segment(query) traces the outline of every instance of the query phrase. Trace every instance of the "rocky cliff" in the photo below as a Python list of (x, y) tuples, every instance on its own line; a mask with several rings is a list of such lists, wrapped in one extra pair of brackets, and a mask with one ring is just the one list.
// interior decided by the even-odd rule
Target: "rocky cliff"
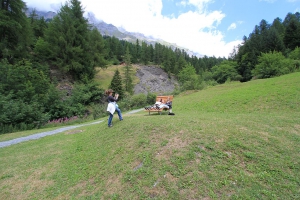
[(137, 94), (142, 93), (147, 94), (148, 92), (155, 93), (159, 95), (169, 94), (173, 92), (178, 85), (178, 83), (174, 76), (169, 76), (164, 70), (159, 67), (153, 66), (139, 66), (136, 75), (140, 80), (140, 81), (134, 88), (134, 94)]

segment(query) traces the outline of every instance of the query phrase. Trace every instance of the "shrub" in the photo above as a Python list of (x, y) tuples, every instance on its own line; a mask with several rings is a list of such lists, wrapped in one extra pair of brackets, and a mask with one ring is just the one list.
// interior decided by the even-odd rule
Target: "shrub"
[(147, 95), (147, 98), (146, 103), (149, 104), (153, 104), (155, 102), (156, 98), (156, 94), (150, 93), (150, 91)]
[(236, 81), (241, 80), (242, 77), (238, 73), (236, 69), (237, 63), (232, 61), (223, 61), (222, 63), (216, 66), (212, 67), (213, 77), (217, 82), (221, 84), (226, 82), (228, 80)]
[(141, 93), (142, 94), (134, 95), (132, 97), (132, 107), (139, 107), (137, 108), (144, 107), (147, 103), (147, 98), (145, 94)]
[(252, 71), (252, 75), (256, 77), (257, 78), (268, 78), (278, 76), (289, 73), (293, 72), (295, 69), (293, 63), (293, 61), (284, 57), (281, 52), (277, 52), (273, 51), (275, 52), (266, 53), (262, 53), (262, 54), (258, 59), (258, 63)]
[(106, 116), (107, 114), (106, 107), (107, 109), (107, 104), (92, 104), (91, 107), (92, 107), (92, 111), (93, 119), (95, 120), (102, 117)]

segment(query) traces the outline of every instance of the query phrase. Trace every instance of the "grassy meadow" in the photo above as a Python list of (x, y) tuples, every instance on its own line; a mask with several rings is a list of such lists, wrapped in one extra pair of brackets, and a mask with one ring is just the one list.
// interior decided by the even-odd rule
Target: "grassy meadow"
[(174, 117), (164, 113), (160, 115), (143, 111), (133, 114), (124, 114), (124, 121), (119, 121), (115, 113), (112, 129), (107, 127), (107, 117), (103, 123), (86, 126), (36, 140), (25, 142), (0, 149), (0, 199), (142, 199), (266, 199), (300, 199), (300, 72), (279, 77), (261, 80), (255, 80), (245, 83), (233, 82), (208, 88), (200, 91), (190, 91), (174, 97), (173, 106)]

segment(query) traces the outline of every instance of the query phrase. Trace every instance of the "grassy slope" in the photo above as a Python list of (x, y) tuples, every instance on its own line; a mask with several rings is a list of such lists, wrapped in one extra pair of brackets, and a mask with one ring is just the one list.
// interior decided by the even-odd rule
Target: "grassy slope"
[(173, 107), (176, 116), (150, 114), (143, 112), (124, 116), (124, 121), (120, 122), (114, 116), (114, 127), (109, 129), (105, 123), (78, 128), (83, 131), (75, 134), (62, 133), (0, 149), (0, 199), (115, 199), (288, 199), (300, 199), (300, 169), (299, 165), (300, 155), (300, 72), (276, 78), (252, 81), (247, 83), (233, 83), (216, 86), (202, 91), (183, 94), (175, 97)]

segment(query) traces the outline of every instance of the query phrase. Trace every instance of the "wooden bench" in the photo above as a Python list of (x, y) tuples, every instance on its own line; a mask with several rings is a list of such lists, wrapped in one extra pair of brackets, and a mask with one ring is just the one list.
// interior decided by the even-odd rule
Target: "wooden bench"
[[(168, 111), (169, 109), (170, 108), (162, 107), (164, 108), (159, 108), (155, 106), (157, 104), (152, 105), (154, 106), (149, 107), (145, 107), (145, 111), (149, 112), (149, 116), (150, 114), (150, 112), (158, 112), (160, 115), (162, 111)], [(157, 96), (156, 98), (156, 102), (167, 103), (168, 101), (172, 103), (173, 101), (173, 95), (168, 95), (170, 96)]]

